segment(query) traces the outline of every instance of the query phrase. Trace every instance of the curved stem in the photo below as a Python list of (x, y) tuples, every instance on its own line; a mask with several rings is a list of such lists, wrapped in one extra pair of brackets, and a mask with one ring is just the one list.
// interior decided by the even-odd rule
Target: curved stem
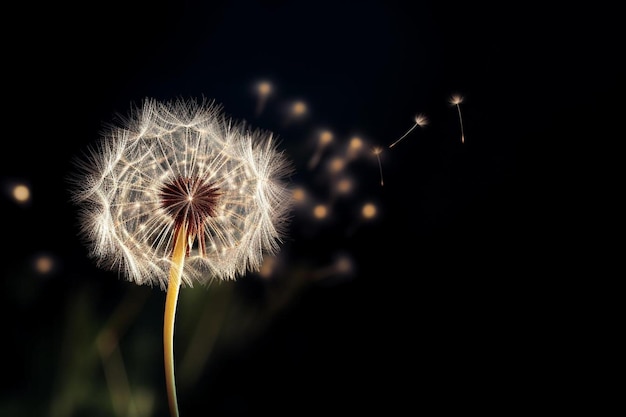
[(176, 390), (176, 386), (174, 374), (174, 357), (173, 348), (174, 326), (176, 309), (181, 281), (181, 277), (183, 268), (187, 242), (187, 228), (184, 224), (179, 230), (175, 238), (175, 243), (172, 258), (165, 305), (163, 337), (164, 349), (164, 357), (166, 384), (170, 413), (172, 417), (179, 417)]

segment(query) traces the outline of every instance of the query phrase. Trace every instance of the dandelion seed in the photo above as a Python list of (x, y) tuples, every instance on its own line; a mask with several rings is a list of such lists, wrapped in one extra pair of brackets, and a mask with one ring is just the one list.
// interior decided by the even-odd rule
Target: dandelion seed
[(376, 156), (378, 163), (380, 175), (380, 185), (383, 186), (384, 184), (383, 177), (382, 166), (380, 158), (380, 154), (382, 153), (382, 147), (375, 147), (373, 150), (373, 154)]
[(220, 106), (208, 101), (181, 100), (163, 103), (148, 99), (136, 109), (121, 127), (112, 127), (97, 146), (89, 149), (83, 157), (75, 159), (77, 171), (70, 179), (73, 189), (73, 201), (80, 206), (80, 233), (89, 245), (90, 255), (100, 267), (119, 270), (130, 281), (140, 285), (159, 286), (166, 294), (163, 336), (168, 400), (172, 416), (179, 415), (174, 376), (173, 341), (174, 322), (179, 290), (182, 285), (206, 284), (213, 279), (230, 280), (261, 268), (264, 256), (278, 252), (291, 204), (291, 194), (286, 185), (286, 178), (291, 172), (291, 164), (277, 148), (275, 139), (271, 133), (258, 130), (251, 131), (225, 117)]
[(425, 115), (421, 114), (417, 114), (415, 117), (415, 124), (404, 134), (398, 139), (390, 145), (389, 144), (389, 148), (392, 148), (394, 146), (404, 138), (412, 131), (418, 126), (423, 127), (428, 124), (428, 120)]
[(452, 95), (449, 102), (453, 105), (456, 106), (458, 112), (460, 124), (461, 132), (461, 143), (464, 143), (465, 140), (464, 133), (462, 117), (460, 107), (460, 103), (464, 102), (463, 101), (463, 97), (461, 95), (455, 94), (453, 95)]

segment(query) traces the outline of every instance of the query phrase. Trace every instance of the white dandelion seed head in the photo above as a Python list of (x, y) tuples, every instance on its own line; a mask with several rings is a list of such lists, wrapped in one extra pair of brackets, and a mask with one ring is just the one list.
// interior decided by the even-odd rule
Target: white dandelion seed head
[(99, 267), (121, 271), (130, 282), (166, 288), (171, 264), (171, 257), (178, 223), (185, 221), (188, 226), (188, 243), (182, 276), (182, 283), (191, 287), (195, 282), (204, 284), (215, 278), (229, 280), (261, 268), (264, 255), (278, 252), (290, 215), (292, 196), (287, 180), (292, 171), (292, 164), (277, 148), (276, 140), (271, 133), (258, 130), (250, 130), (242, 123), (236, 123), (224, 116), (221, 107), (213, 102), (189, 100), (166, 102), (146, 99), (140, 107), (134, 108), (121, 126), (110, 126), (100, 142), (75, 161), (77, 170), (70, 180), (73, 185), (73, 201), (79, 205), (80, 231)]
[(450, 98), (449, 102), (453, 105), (458, 105), (463, 102), (463, 97), (459, 94), (453, 94)]
[(426, 126), (429, 122), (427, 117), (423, 114), (420, 113), (415, 116), (415, 124), (421, 127)]

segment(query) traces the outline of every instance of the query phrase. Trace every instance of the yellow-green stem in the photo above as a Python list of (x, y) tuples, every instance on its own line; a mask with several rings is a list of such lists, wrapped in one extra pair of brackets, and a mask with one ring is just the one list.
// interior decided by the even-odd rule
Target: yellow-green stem
[(166, 384), (170, 413), (172, 417), (179, 417), (174, 370), (174, 354), (173, 349), (174, 327), (176, 309), (181, 281), (181, 277), (183, 268), (187, 242), (187, 228), (184, 224), (179, 230), (175, 238), (175, 243), (172, 258), (172, 264), (170, 270), (165, 306), (163, 335), (164, 351), (164, 357)]

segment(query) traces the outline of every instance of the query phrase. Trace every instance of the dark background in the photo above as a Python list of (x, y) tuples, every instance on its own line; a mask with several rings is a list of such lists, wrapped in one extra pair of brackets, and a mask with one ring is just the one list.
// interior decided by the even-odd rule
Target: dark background
[[(335, 139), (323, 162), (356, 134), (384, 150), (380, 157), (385, 184), (381, 187), (377, 160), (370, 152), (348, 167), (357, 188), (335, 204), (329, 220), (315, 220), (307, 207), (296, 210), (277, 268), (269, 278), (254, 273), (233, 282), (182, 290), (177, 321), (176, 351), (181, 416), (202, 415), (248, 416), (263, 413), (299, 415), (309, 412), (418, 412), (426, 409), (476, 411), (504, 408), (533, 410), (540, 400), (567, 401), (561, 382), (577, 380), (579, 373), (569, 367), (573, 346), (560, 342), (577, 326), (585, 327), (585, 282), (603, 277), (602, 265), (593, 258), (610, 206), (602, 191), (620, 165), (605, 160), (624, 131), (615, 129), (623, 117), (620, 31), (616, 12), (597, 3), (583, 7), (520, 3), (361, 1), (189, 1), (90, 2), (83, 5), (30, 3), (5, 13), (4, 68), (3, 211), (5, 227), (2, 272), (3, 343), (6, 363), (0, 399), (0, 415), (51, 416), (167, 415), (160, 334), (164, 293), (154, 288), (139, 288), (113, 272), (97, 270), (77, 236), (76, 208), (70, 204), (67, 179), (73, 158), (98, 139), (102, 126), (146, 97), (166, 100), (191, 97), (216, 99), (231, 117), (277, 133), (296, 168), (292, 183), (306, 188), (316, 201), (326, 202), (332, 181), (322, 169), (307, 169), (318, 130), (331, 129)], [(268, 78), (276, 89), (260, 115), (255, 114), (254, 82)], [(286, 123), (284, 108), (295, 100), (305, 100), (309, 110), (304, 119)], [(98, 334), (112, 327), (118, 336), (112, 353), (98, 350)], [(32, 197), (26, 205), (14, 202), (9, 191), (16, 182), (29, 185)], [(416, 113), (424, 113), (430, 120), (390, 150), (387, 146), (411, 127)], [(46, 275), (35, 272), (33, 261), (40, 253), (53, 257), (56, 267)], [(341, 253), (350, 257), (353, 267), (347, 274), (327, 269)], [(452, 94), (461, 94), (465, 144), (461, 144), (458, 110), (448, 102)], [(374, 219), (361, 219), (359, 209), (366, 202), (375, 202), (379, 212)], [(194, 328), (207, 322), (202, 343), (193, 340)]]

